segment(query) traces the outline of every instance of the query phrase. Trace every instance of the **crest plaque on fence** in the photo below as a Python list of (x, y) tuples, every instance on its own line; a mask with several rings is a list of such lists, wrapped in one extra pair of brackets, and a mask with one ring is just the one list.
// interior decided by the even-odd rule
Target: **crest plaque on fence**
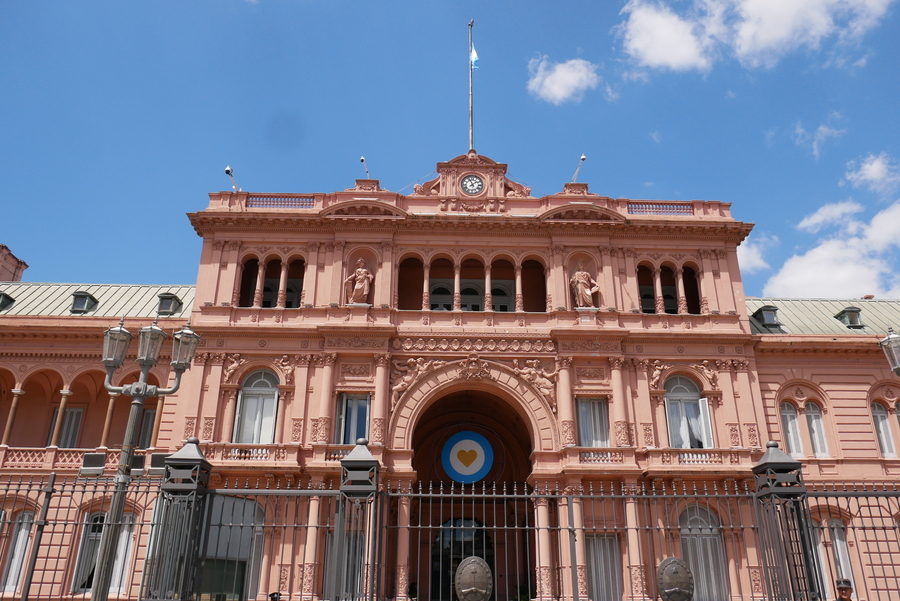
[(484, 559), (476, 556), (471, 556), (462, 560), (457, 568), (455, 576), (455, 591), (460, 601), (487, 601), (491, 595), (493, 582), (490, 567)]
[(693, 597), (694, 587), (693, 577), (690, 569), (682, 559), (675, 557), (668, 557), (660, 563), (657, 573), (657, 581), (659, 594), (664, 601), (691, 601)]

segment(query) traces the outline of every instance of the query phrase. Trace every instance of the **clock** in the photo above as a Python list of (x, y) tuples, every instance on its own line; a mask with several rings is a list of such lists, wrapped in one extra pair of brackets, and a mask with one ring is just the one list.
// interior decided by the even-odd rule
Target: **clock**
[(484, 182), (479, 176), (472, 174), (464, 177), (461, 181), (461, 188), (466, 194), (473, 195), (479, 194), (484, 188)]

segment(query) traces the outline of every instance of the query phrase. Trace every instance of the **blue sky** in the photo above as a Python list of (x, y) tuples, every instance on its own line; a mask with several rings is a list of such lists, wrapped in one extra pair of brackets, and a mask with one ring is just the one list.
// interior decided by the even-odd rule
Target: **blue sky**
[(223, 168), (232, 165), (238, 185), (255, 192), (327, 192), (352, 186), (363, 173), (360, 155), (384, 188), (405, 193), (432, 173), (436, 164), (468, 150), (467, 23), (472, 18), (480, 68), (475, 73), (475, 145), (479, 153), (508, 164), (511, 177), (531, 187), (535, 196), (556, 193), (571, 178), (582, 152), (588, 157), (578, 177), (597, 193), (611, 197), (720, 200), (732, 203), (734, 217), (757, 225), (740, 252), (747, 295), (900, 298), (900, 150), (899, 3), (892, 0), (647, 0), (588, 2), (493, 1), (371, 2), (284, 0), (182, 2), (3, 2), (0, 9), (0, 160), (3, 193), (0, 240), (29, 265), (24, 280), (97, 283), (194, 283), (200, 244), (184, 214), (206, 207), (208, 192), (231, 188)]

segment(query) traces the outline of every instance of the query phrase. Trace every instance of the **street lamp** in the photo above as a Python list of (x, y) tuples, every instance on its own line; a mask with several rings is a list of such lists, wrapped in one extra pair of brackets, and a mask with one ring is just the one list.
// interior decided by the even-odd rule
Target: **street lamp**
[(894, 373), (900, 376), (900, 335), (896, 334), (891, 327), (889, 327), (887, 336), (879, 342), (884, 351), (891, 369)]
[(123, 515), (126, 491), (131, 478), (130, 471), (137, 435), (137, 430), (146, 396), (172, 395), (179, 389), (183, 372), (189, 368), (195, 351), (200, 341), (200, 336), (191, 329), (189, 323), (173, 335), (173, 345), (170, 365), (175, 370), (175, 382), (171, 388), (163, 389), (146, 383), (150, 369), (156, 365), (163, 344), (168, 337), (156, 321), (140, 329), (138, 353), (136, 360), (141, 369), (138, 382), (120, 387), (112, 386), (112, 374), (122, 366), (133, 336), (124, 326), (124, 317), (117, 326), (108, 329), (104, 335), (103, 363), (106, 367), (105, 387), (107, 391), (133, 397), (115, 479), (115, 486), (102, 533), (91, 597), (92, 600), (106, 600), (109, 594), (116, 543)]

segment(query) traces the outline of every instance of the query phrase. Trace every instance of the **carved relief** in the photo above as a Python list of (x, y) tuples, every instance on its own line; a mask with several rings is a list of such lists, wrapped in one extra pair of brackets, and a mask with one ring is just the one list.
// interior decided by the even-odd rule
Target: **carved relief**
[(563, 446), (576, 446), (576, 434), (574, 422), (571, 420), (563, 420), (561, 423)]
[(649, 383), (651, 389), (659, 390), (660, 380), (663, 372), (671, 367), (671, 366), (664, 364), (659, 360), (655, 360), (650, 369)]
[(753, 423), (745, 424), (748, 437), (748, 442), (751, 447), (756, 448), (760, 448), (760, 442), (756, 424)]
[(227, 355), (225, 362), (225, 366), (223, 372), (223, 383), (231, 383), (232, 378), (238, 369), (247, 362), (239, 353)]
[(373, 418), (372, 422), (371, 435), (371, 442), (376, 443), (384, 443), (384, 434), (385, 418)]
[(632, 595), (638, 597), (643, 597), (645, 594), (645, 579), (644, 566), (640, 565), (632, 565), (630, 567), (631, 585)]
[(391, 391), (392, 389), (391, 410), (393, 411), (401, 395), (405, 392), (422, 377), (425, 373), (446, 365), (446, 361), (427, 360), (421, 357), (404, 360), (393, 360), (392, 383)]
[(596, 340), (585, 340), (583, 341), (562, 341), (560, 344), (560, 350), (565, 351), (595, 351), (612, 352), (616, 353), (621, 352), (621, 343), (603, 342)]
[(303, 418), (293, 418), (292, 423), (291, 434), (290, 439), (292, 443), (298, 443), (302, 441), (303, 425)]
[(208, 441), (213, 440), (214, 436), (215, 417), (204, 417), (203, 422), (201, 440)]
[(711, 390), (718, 390), (718, 372), (712, 366), (711, 361), (707, 360), (704, 360), (700, 363), (692, 366), (703, 374), (708, 381)]
[(477, 354), (470, 354), (467, 359), (463, 360), (463, 364), (458, 373), (457, 377), (460, 379), (472, 380), (470, 379), (493, 379), (487, 362), (479, 358)]
[(183, 438), (186, 439), (194, 436), (195, 432), (196, 423), (197, 417), (186, 417), (184, 424)]
[(643, 424), (642, 423), (643, 439), (644, 446), (649, 447), (655, 447), (655, 442), (653, 432), (653, 428), (652, 424), (645, 424), (647, 423)]
[[(461, 349), (465, 351), (473, 350), (477, 351), (524, 352), (552, 352), (556, 351), (556, 346), (552, 340), (484, 339), (477, 338), (475, 339), (443, 338), (435, 341), (434, 348), (444, 351), (449, 350), (455, 351)], [(392, 346), (398, 350), (424, 350), (430, 347), (429, 342), (421, 338), (417, 339), (408, 338), (404, 339), (395, 339)]]
[(628, 427), (627, 421), (615, 421), (615, 431), (616, 445), (622, 447), (630, 445)]
[(554, 381), (557, 375), (557, 370), (555, 369), (551, 372), (544, 370), (539, 359), (524, 361), (524, 367), (520, 367), (518, 360), (513, 360), (513, 370), (525, 380), (529, 382), (540, 391), (543, 396), (549, 401), (555, 412), (556, 403), (555, 396), (555, 386)]
[(341, 365), (341, 369), (340, 372), (341, 378), (366, 377), (370, 377), (370, 364), (356, 364), (346, 363)]
[(605, 369), (601, 367), (576, 367), (575, 370), (576, 378), (579, 380), (598, 380), (603, 381), (607, 380), (607, 377)]
[(382, 349), (387, 347), (387, 340), (382, 338), (362, 338), (358, 337), (327, 337), (325, 340), (325, 346), (328, 348), (347, 348)]
[(328, 443), (331, 430), (330, 426), (331, 418), (327, 416), (318, 418), (318, 441), (322, 443)]
[(741, 447), (740, 438), (739, 425), (735, 423), (729, 423), (728, 426), (730, 441), (730, 445), (733, 447)]

